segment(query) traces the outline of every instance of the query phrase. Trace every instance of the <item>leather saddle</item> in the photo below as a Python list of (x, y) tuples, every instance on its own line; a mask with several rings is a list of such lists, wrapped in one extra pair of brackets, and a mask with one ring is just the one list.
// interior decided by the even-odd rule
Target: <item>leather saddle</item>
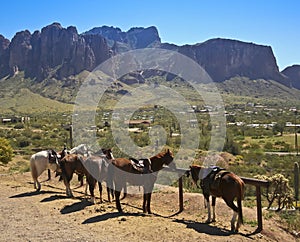
[(211, 192), (209, 191), (212, 190), (217, 190), (219, 189), (221, 180), (224, 175), (229, 173), (231, 173), (223, 168), (215, 166), (216, 167), (213, 167), (209, 174), (203, 179), (202, 179), (200, 184), (202, 189), (207, 193)]
[(58, 162), (58, 157), (57, 153), (53, 150), (51, 149), (52, 150), (48, 150), (48, 159), (50, 164), (54, 164), (53, 163), (57, 164)]
[(151, 162), (148, 158), (144, 158), (140, 159), (130, 158), (131, 163), (134, 169), (138, 172), (143, 174), (150, 173), (152, 172), (151, 167)]

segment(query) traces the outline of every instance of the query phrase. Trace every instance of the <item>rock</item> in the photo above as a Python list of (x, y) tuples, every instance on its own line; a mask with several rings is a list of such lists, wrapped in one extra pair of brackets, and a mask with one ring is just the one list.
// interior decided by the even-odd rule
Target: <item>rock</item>
[(275, 57), (270, 46), (266, 46), (234, 40), (217, 38), (206, 41), (206, 42), (194, 45), (186, 45), (178, 48), (178, 51), (183, 54), (188, 56), (193, 59), (206, 70), (214, 82), (221, 82), (236, 76), (241, 76), (248, 77), (251, 79), (270, 79), (278, 81), (285, 79), (285, 77), (279, 72)]
[(57, 79), (61, 79), (79, 73), (84, 70), (92, 70), (102, 62), (110, 57), (110, 50), (104, 38), (100, 36), (83, 36), (78, 34), (76, 28), (72, 26), (64, 28), (58, 23), (54, 23), (43, 28), (41, 32), (36, 31), (32, 34), (27, 30), (19, 32), (15, 35), (10, 43), (2, 35), (0, 38), (0, 74), (2, 78), (8, 71), (13, 72), (16, 68), (20, 71), (25, 71), (26, 76), (34, 78), (36, 77), (38, 81), (48, 77), (51, 72)]
[(300, 65), (292, 65), (292, 66), (285, 68), (281, 73), (285, 75), (288, 79), (288, 86), (293, 87), (299, 89), (300, 89)]

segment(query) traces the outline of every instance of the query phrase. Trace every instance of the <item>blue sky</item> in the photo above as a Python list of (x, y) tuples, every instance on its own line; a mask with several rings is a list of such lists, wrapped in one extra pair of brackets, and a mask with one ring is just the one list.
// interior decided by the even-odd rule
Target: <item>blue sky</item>
[(141, 27), (156, 26), (163, 42), (173, 43), (178, 45), (199, 43), (215, 37), (227, 38), (271, 46), (275, 55), (280, 71), (289, 65), (300, 64), (300, 1), (282, 0), (277, 1), (271, 0), (253, 0), (249, 1), (237, 0), (186, 0), (182, 1), (160, 0), (145, 1), (141, 0), (114, 0), (110, 1), (92, 0), (81, 1), (77, 0), (70, 1), (66, 0), (27, 0), (1, 1), (0, 28), (0, 34), (11, 40), (16, 32), (27, 29), (32, 32), (54, 22), (59, 22), (63, 27), (76, 26), (79, 34), (94, 27), (105, 25), (119, 27), (125, 32), (132, 27)]

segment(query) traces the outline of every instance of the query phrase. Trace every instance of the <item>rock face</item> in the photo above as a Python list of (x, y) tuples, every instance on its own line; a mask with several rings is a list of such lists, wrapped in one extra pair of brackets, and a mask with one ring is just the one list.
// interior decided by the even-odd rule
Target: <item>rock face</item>
[(239, 41), (226, 39), (212, 39), (203, 43), (190, 46), (189, 44), (178, 48), (179, 52), (193, 59), (204, 68), (215, 82), (221, 82), (235, 76), (243, 76), (248, 77), (251, 79), (256, 79), (260, 78), (265, 79), (270, 79), (278, 81), (284, 81), (285, 77), (279, 73), (278, 67), (273, 53), (271, 47), (267, 46), (258, 45), (251, 43), (247, 43)]
[(288, 67), (284, 69), (281, 73), (288, 77), (288, 81), (289, 79), (289, 84), (290, 86), (295, 88), (300, 89), (300, 65), (295, 65)]
[(9, 47), (10, 41), (7, 39), (3, 37), (5, 36), (0, 35), (0, 76), (5, 76), (9, 74), (9, 67), (8, 63), (9, 55)]
[(107, 45), (106, 40), (100, 36), (79, 35), (75, 27), (63, 28), (59, 23), (54, 23), (43, 28), (41, 32), (36, 31), (32, 34), (27, 30), (19, 32), (12, 39), (11, 43), (7, 47), (7, 42), (0, 38), (1, 47), (0, 56), (4, 63), (1, 63), (0, 75), (3, 76), (7, 71), (6, 69), (8, 65), (9, 71), (20, 70), (25, 71), (26, 75), (41, 80), (47, 77), (50, 73), (55, 72), (54, 76), (60, 79), (80, 72), (84, 70), (91, 70), (99, 64), (110, 57), (110, 49)]
[(208, 73), (214, 81), (221, 82), (235, 76), (243, 76), (252, 79), (271, 79), (282, 83), (288, 86), (292, 86), (300, 89), (299, 66), (294, 66), (286, 69), (280, 73), (271, 47), (227, 39), (212, 39), (202, 43), (191, 45), (178, 46), (166, 43), (162, 43), (157, 30), (155, 27), (141, 28), (132, 28), (128, 31), (124, 32), (117, 28), (105, 26), (93, 29), (79, 35), (75, 27), (64, 28), (58, 23), (54, 23), (45, 27), (40, 31), (36, 31), (32, 34), (27, 30), (16, 33), (11, 42), (0, 35), (0, 78), (18, 71), (25, 71), (26, 76), (37, 79), (35, 81), (40, 81), (50, 77), (54, 77), (61, 80), (65, 77), (79, 73), (84, 70), (90, 71), (114, 54), (134, 49), (152, 47), (159, 47), (178, 51), (183, 54), (188, 56), (201, 65)]
[(101, 27), (97, 27), (82, 34), (85, 35), (100, 35), (106, 38), (109, 44), (114, 50), (117, 54), (118, 53), (134, 49), (153, 47), (158, 46), (161, 42), (161, 40), (158, 33), (157, 28), (153, 26), (146, 28), (138, 27), (140, 28), (132, 28), (126, 32), (121, 31), (121, 29), (107, 26), (103, 26)]

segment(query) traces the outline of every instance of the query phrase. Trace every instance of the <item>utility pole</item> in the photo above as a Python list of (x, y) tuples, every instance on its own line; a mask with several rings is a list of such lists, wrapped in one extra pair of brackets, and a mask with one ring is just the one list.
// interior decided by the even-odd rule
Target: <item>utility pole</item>
[(295, 113), (295, 125), (294, 123), (295, 127), (295, 146), (296, 154), (298, 157), (298, 146), (297, 131), (297, 124), (296, 126), (297, 118), (297, 110), (293, 113)]

